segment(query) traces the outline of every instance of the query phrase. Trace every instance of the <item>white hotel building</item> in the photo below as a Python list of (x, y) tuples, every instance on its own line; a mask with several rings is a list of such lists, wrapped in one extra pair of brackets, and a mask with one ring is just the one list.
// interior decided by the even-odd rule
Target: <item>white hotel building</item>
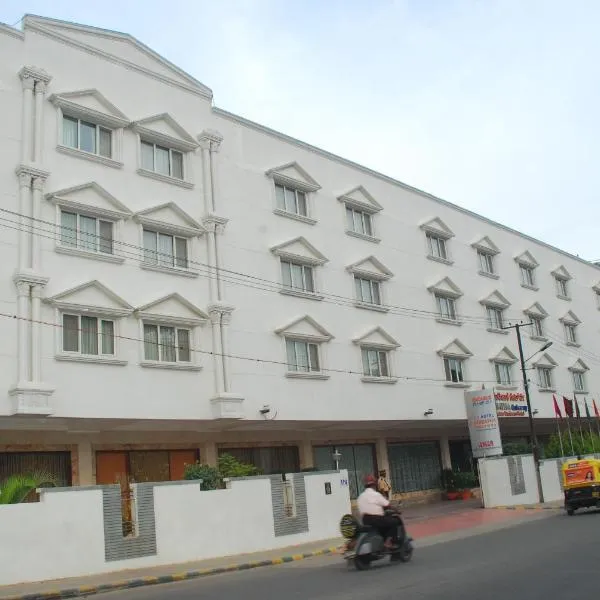
[[(0, 236), (3, 252), (0, 303), (0, 477), (38, 465), (52, 469), (68, 484), (110, 483), (124, 475), (136, 481), (180, 478), (184, 464), (197, 458), (210, 464), (226, 449), (270, 472), (332, 467), (334, 448), (341, 454), (341, 466), (360, 473), (386, 467), (398, 492), (424, 494), (437, 487), (442, 466), (464, 463), (469, 445), (463, 391), (482, 386), (521, 389), (515, 332), (501, 329), (506, 322), (534, 322), (523, 334), (526, 358), (550, 340), (553, 347), (529, 360), (532, 402), (540, 433), (554, 431), (552, 393), (592, 398), (600, 389), (599, 299), (600, 270), (597, 266), (371, 170), (214, 107), (212, 91), (128, 35), (27, 15), (20, 30), (0, 25), (1, 185)], [(527, 436), (527, 418), (516, 418), (502, 424), (504, 436)]]

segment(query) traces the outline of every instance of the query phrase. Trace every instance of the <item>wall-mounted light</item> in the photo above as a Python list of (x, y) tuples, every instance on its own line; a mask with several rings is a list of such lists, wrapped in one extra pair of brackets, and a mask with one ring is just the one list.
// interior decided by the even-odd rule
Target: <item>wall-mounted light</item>
[(424, 412), (424, 416), (428, 416), (433, 415), (434, 412), (433, 409), (430, 408)]
[(539, 411), (537, 410), (539, 409), (534, 409), (532, 412), (533, 417), (534, 416), (537, 415)]

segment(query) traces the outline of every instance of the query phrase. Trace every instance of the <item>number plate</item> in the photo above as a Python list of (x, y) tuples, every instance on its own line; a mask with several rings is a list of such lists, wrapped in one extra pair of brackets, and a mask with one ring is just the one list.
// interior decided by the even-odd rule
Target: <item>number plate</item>
[(596, 491), (592, 492), (592, 497), (597, 498), (599, 498), (600, 496), (600, 492)]

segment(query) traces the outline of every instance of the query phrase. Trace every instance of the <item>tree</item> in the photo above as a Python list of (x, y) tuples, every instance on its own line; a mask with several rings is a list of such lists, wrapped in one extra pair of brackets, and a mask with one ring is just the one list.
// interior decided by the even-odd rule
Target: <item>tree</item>
[[(600, 453), (600, 436), (594, 433), (584, 432), (582, 436), (578, 430), (573, 429), (570, 437), (568, 432), (561, 432), (561, 436), (557, 434), (552, 435), (544, 446), (545, 458), (556, 458), (562, 455), (568, 456), (575, 455), (587, 455)], [(562, 439), (562, 444), (563, 454), (561, 454), (561, 437)], [(571, 445), (571, 438), (573, 443), (573, 451)]]
[(56, 478), (53, 474), (43, 471), (35, 471), (27, 474), (18, 474), (10, 476), (0, 484), (0, 504), (15, 504), (24, 502), (30, 494), (39, 488), (48, 487), (55, 487), (58, 483)]

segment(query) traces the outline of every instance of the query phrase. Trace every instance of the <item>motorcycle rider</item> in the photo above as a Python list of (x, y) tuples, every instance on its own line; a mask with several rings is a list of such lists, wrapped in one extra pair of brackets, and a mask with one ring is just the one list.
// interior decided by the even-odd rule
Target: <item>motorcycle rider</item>
[(384, 509), (390, 507), (390, 502), (382, 494), (377, 491), (377, 479), (372, 475), (367, 475), (364, 480), (365, 490), (357, 497), (357, 505), (360, 517), (364, 525), (372, 527), (378, 530), (384, 538), (386, 548), (397, 547), (399, 543), (397, 534), (398, 522), (394, 517), (386, 516)]

